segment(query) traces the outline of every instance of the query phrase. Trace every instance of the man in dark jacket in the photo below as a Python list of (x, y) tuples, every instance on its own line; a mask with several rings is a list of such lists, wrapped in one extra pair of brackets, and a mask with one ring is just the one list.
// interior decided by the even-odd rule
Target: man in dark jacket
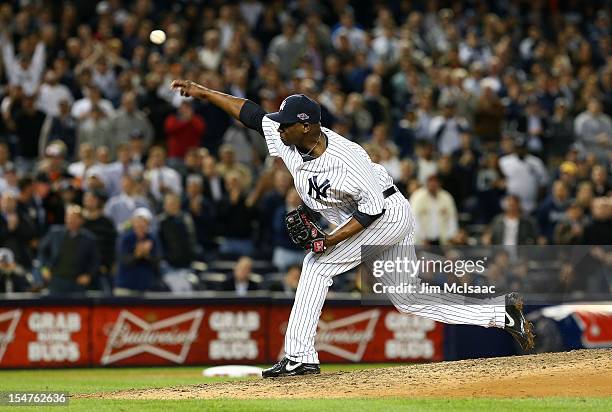
[(115, 259), (117, 232), (115, 228), (115, 224), (107, 217), (103, 215), (102, 207), (106, 198), (105, 194), (99, 191), (87, 191), (83, 197), (83, 214), (84, 222), (83, 227), (93, 233), (96, 237), (98, 250), (100, 255), (100, 266), (93, 284), (96, 288), (110, 292), (111, 279), (110, 278), (114, 269)]
[(5, 191), (2, 195), (0, 203), (0, 244), (13, 252), (16, 262), (21, 266), (25, 268), (31, 268), (31, 257), (29, 243), (35, 236), (35, 229), (34, 225), (30, 220), (27, 215), (19, 212), (17, 205), (17, 196), (13, 193), (9, 191)]
[(223, 284), (223, 290), (235, 292), (239, 296), (243, 296), (247, 295), (247, 292), (259, 289), (259, 285), (251, 279), (252, 269), (252, 259), (243, 255), (237, 262), (234, 268), (232, 277)]
[(566, 211), (569, 205), (569, 191), (563, 182), (559, 180), (554, 182), (551, 193), (537, 210), (537, 217), (540, 230), (543, 236), (546, 236), (548, 243), (552, 243), (555, 226), (564, 219)]
[(196, 255), (197, 242), (196, 241), (193, 221), (190, 215), (181, 211), (181, 201), (179, 196), (173, 193), (168, 193), (164, 199), (164, 212), (159, 217), (159, 237), (164, 259), (172, 269), (180, 269), (189, 268)]
[(39, 250), (39, 259), (43, 278), (47, 281), (50, 294), (82, 293), (89, 285), (99, 266), (99, 256), (95, 236), (87, 230), (82, 228), (83, 221), (81, 206), (71, 205), (66, 208), (65, 217), (65, 225), (52, 227), (50, 231), (42, 241)]
[(583, 244), (590, 245), (612, 245), (612, 200), (608, 197), (599, 197), (592, 200), (591, 207), (592, 221), (585, 227), (584, 231)]
[(519, 245), (537, 244), (538, 238), (536, 227), (532, 220), (526, 217), (522, 216), (521, 210), (520, 199), (514, 195), (508, 195), (504, 201), (504, 213), (499, 215), (494, 218), (490, 226), (483, 236), (483, 243), (487, 244), (512, 246)]

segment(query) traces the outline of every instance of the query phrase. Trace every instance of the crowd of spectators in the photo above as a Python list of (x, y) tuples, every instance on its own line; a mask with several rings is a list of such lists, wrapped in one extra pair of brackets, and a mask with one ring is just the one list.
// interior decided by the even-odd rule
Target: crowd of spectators
[[(417, 219), (417, 242), (431, 245), (612, 244), (612, 51), (609, 1), (346, 1), (155, 1), (151, 0), (86, 2), (19, 0), (0, 4), (1, 53), (0, 80), (0, 292), (47, 288), (50, 294), (95, 289), (119, 294), (147, 290), (181, 289), (194, 261), (238, 260), (223, 288), (241, 293), (266, 285), (274, 291), (294, 291), (303, 254), (289, 240), (283, 224), (284, 213), (301, 203), (281, 159), (267, 158), (264, 139), (209, 103), (185, 99), (169, 87), (171, 80), (182, 77), (259, 103), (270, 113), (291, 93), (303, 93), (321, 102), (323, 125), (364, 146), (374, 161), (386, 167), (401, 192), (410, 200)], [(250, 280), (254, 260), (267, 262), (282, 275), (263, 283)], [(149, 32), (163, 28), (168, 38), (161, 46), (149, 42)], [(359, 287), (346, 281), (347, 291)]]

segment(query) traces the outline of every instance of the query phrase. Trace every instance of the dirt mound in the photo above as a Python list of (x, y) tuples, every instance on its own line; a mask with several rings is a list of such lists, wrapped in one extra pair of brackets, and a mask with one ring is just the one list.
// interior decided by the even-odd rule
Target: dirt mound
[(89, 395), (95, 397), (118, 399), (183, 399), (238, 398), (243, 399), (266, 398), (339, 398), (362, 397), (500, 397), (535, 397), (558, 396), (565, 397), (612, 396), (612, 349), (598, 349), (544, 354), (409, 365), (376, 369), (367, 369), (349, 372), (337, 372), (311, 376), (277, 379), (261, 379), (156, 389), (135, 390)]

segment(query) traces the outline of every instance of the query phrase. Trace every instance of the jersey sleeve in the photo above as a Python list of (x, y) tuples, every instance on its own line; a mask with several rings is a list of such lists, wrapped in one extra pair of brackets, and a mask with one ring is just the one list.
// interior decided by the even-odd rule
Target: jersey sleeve
[(262, 120), (262, 128), (268, 150), (270, 156), (281, 157), (280, 148), (283, 144), (280, 139), (280, 135), (278, 131), (278, 124), (266, 116), (264, 116)]
[[(352, 153), (352, 156), (347, 156), (346, 178), (347, 192), (354, 198), (357, 203), (357, 208), (360, 213), (372, 216), (380, 215), (384, 210), (384, 201), (383, 190), (379, 183), (379, 179), (367, 155), (364, 150), (364, 153)], [(364, 149), (360, 148), (356, 150), (362, 151)]]
[(263, 136), (264, 134), (262, 128), (262, 120), (266, 113), (262, 107), (251, 101), (247, 100), (243, 105), (239, 114), (239, 120), (247, 127), (258, 132)]

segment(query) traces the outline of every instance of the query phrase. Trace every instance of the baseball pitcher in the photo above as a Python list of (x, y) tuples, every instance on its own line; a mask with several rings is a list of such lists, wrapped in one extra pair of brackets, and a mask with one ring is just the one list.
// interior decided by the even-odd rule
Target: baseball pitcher
[[(383, 248), (378, 259), (395, 261), (396, 257), (416, 259), (414, 244), (415, 219), (408, 201), (394, 185), (391, 177), (382, 166), (373, 163), (363, 148), (320, 125), (321, 111), (319, 104), (304, 95), (291, 95), (283, 101), (278, 112), (268, 114), (254, 102), (212, 90), (189, 80), (175, 80), (171, 85), (183, 95), (207, 100), (265, 137), (270, 156), (281, 157), (293, 176), (296, 188), (306, 208), (299, 208), (286, 214), (287, 230), (294, 242), (307, 250), (285, 337), (285, 357), (272, 367), (263, 371), (262, 377), (276, 377), (320, 373), (318, 354), (315, 349), (315, 337), (320, 314), (333, 277), (358, 266), (363, 260), (362, 245), (375, 245)], [(503, 328), (510, 332), (525, 350), (534, 347), (534, 337), (531, 324), (524, 318), (522, 300), (517, 293), (511, 294), (481, 301), (459, 295), (446, 294), (434, 295), (404, 294), (390, 294), (390, 299), (399, 311), (425, 317), (439, 322)], [(337, 227), (332, 233), (325, 233), (309, 215), (308, 210), (315, 210)], [(383, 279), (383, 283), (394, 284), (400, 280), (392, 275)]]

